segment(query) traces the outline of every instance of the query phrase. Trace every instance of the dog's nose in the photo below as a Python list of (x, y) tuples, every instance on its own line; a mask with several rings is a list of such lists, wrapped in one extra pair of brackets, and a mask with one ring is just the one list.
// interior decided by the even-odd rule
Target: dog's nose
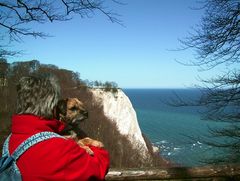
[(84, 111), (83, 114), (85, 117), (88, 117), (88, 112), (86, 111)]

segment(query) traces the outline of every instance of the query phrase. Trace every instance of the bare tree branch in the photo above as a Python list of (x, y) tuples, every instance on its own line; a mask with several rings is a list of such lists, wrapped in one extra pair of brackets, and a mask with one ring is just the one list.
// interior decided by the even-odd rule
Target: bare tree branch
[(203, 66), (207, 69), (210, 69), (220, 64), (231, 64), (240, 62), (240, 2), (236, 0), (206, 0), (202, 2), (204, 4), (203, 9), (205, 9), (205, 12), (200, 24), (194, 29), (192, 34), (184, 39), (180, 40), (183, 46), (182, 49), (187, 49), (189, 48), (194, 49), (197, 53), (196, 59), (189, 63), (195, 66)]
[(104, 1), (98, 0), (55, 0), (57, 1), (49, 0), (38, 0), (34, 1), (26, 0), (16, 0), (14, 1), (6, 0), (0, 3), (0, 26), (8, 32), (11, 40), (17, 41), (21, 41), (21, 37), (23, 36), (44, 37), (50, 36), (43, 32), (36, 31), (30, 28), (27, 28), (29, 24), (34, 23), (42, 23), (58, 21), (67, 21), (71, 19), (73, 14), (79, 15), (81, 18), (88, 17), (98, 11), (103, 14), (112, 22), (121, 24), (121, 21), (117, 18), (120, 16), (107, 10), (104, 6)]
[[(1, 37), (1, 41), (5, 40), (4, 42), (8, 41), (10, 42), (14, 41), (21, 42), (23, 37), (30, 36), (37, 38), (45, 38), (51, 36), (45, 32), (38, 31), (34, 28), (29, 28), (35, 26), (28, 26), (30, 25), (34, 25), (39, 23), (43, 24), (47, 22), (62, 21), (67, 21), (72, 19), (73, 15), (79, 15), (81, 18), (90, 17), (96, 12), (99, 12), (104, 15), (113, 23), (117, 23), (123, 25), (119, 19), (119, 15), (108, 10), (104, 7), (105, 1), (103, 0), (37, 0), (33, 1), (29, 0), (4, 0), (0, 2), (0, 27), (2, 30), (1, 34), (5, 34)], [(2, 44), (0, 47), (0, 58), (4, 58), (16, 55), (20, 52), (12, 51), (7, 51)], [(118, 1), (113, 1), (114, 3), (118, 3)]]

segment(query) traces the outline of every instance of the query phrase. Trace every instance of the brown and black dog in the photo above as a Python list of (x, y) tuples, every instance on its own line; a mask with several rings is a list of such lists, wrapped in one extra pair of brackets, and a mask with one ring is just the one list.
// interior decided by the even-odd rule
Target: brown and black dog
[(79, 146), (86, 150), (86, 152), (93, 156), (94, 152), (89, 148), (89, 144), (90, 145), (97, 147), (104, 147), (103, 143), (99, 141), (86, 137), (87, 138), (79, 139), (78, 136), (78, 132), (80, 131), (79, 127), (79, 123), (84, 120), (88, 118), (88, 113), (85, 108), (83, 104), (79, 99), (75, 98), (65, 98), (67, 99), (63, 99), (59, 100), (54, 110), (54, 112), (55, 118), (65, 123), (66, 127), (61, 133), (64, 137), (73, 139), (77, 142)]

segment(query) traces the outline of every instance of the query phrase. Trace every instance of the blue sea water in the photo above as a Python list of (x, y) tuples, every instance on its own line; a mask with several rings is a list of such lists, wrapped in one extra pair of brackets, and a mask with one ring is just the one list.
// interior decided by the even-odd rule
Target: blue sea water
[[(183, 166), (197, 166), (204, 165), (203, 160), (214, 157), (219, 152), (210, 146), (202, 143), (200, 138), (204, 135), (209, 136), (209, 127), (214, 128), (221, 126), (227, 126), (222, 123), (209, 121), (201, 119), (201, 115), (200, 112), (205, 108), (193, 107), (174, 107), (167, 104), (171, 99), (176, 98), (175, 94), (178, 94), (183, 100), (193, 100), (198, 98), (201, 94), (199, 90), (195, 89), (124, 89), (125, 94), (129, 97), (137, 114), (139, 124), (142, 131), (150, 140), (155, 146), (159, 147), (162, 156), (173, 162)], [(190, 139), (193, 135), (196, 139)]]

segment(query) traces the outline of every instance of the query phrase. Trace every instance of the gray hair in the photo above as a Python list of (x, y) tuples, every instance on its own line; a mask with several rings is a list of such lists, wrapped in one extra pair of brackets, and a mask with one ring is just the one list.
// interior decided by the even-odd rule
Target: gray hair
[(45, 74), (43, 75), (34, 75), (26, 77), (22, 77), (19, 81), (18, 85), (17, 86), (17, 109), (16, 113), (19, 114), (31, 114), (42, 117), (48, 119), (52, 119), (53, 117), (53, 109), (54, 107), (57, 103), (59, 99), (60, 95), (60, 87), (57, 80), (53, 75)]

